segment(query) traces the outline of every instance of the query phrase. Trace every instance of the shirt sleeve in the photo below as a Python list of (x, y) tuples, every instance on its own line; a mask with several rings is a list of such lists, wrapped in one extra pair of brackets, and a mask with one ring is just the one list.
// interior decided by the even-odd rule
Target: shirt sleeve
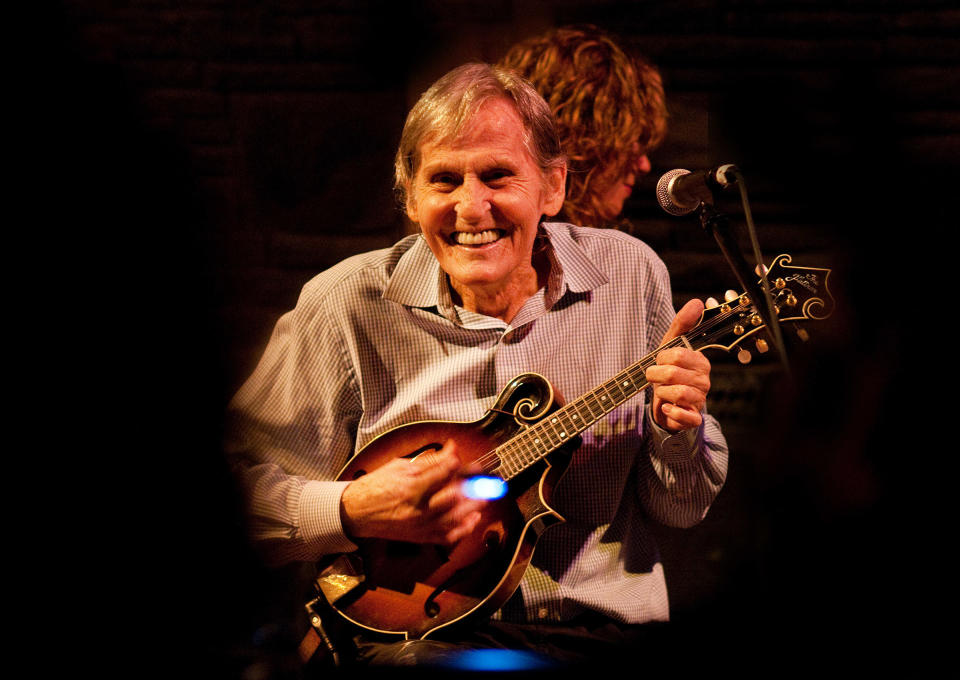
[(306, 287), (296, 308), (279, 319), (258, 366), (230, 403), (228, 410), (226, 452), (245, 495), (250, 537), (269, 563), (280, 564), (296, 560), (315, 560), (327, 554), (352, 551), (357, 548), (346, 535), (340, 519), (340, 498), (347, 483), (335, 480), (339, 471), (354, 452), (356, 427), (360, 413), (360, 398), (341, 335)]
[[(671, 433), (658, 426), (652, 416), (651, 405), (647, 404), (644, 417), (645, 435), (639, 464), (637, 486), (641, 503), (648, 514), (663, 524), (676, 527), (691, 527), (702, 520), (722, 487), (727, 473), (729, 452), (726, 441), (716, 420), (705, 411), (701, 413), (703, 419), (700, 428)], [(666, 333), (675, 315), (668, 273), (662, 266), (649, 289), (646, 308), (650, 314), (649, 321), (650, 331), (648, 352), (655, 351), (660, 341)]]
[(707, 413), (702, 413), (703, 421), (699, 428), (672, 434), (655, 424), (649, 404), (645, 410), (645, 423), (647, 430), (639, 470), (639, 490), (641, 502), (648, 513), (663, 524), (676, 527), (691, 527), (702, 520), (722, 487), (726, 477), (728, 464), (728, 448), (717, 421)]

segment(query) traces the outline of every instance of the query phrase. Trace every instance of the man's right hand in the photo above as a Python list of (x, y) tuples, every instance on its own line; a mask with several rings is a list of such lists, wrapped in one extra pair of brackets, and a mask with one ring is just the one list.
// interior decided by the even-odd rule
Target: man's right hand
[(399, 458), (351, 482), (341, 496), (341, 518), (348, 535), (355, 538), (381, 538), (419, 543), (454, 544), (473, 531), (480, 519), (480, 510), (486, 502), (467, 498), (461, 490), (464, 477), (477, 473), (469, 466), (465, 467), (455, 453), (455, 445), (451, 439), (438, 453), (425, 453), (413, 459)]

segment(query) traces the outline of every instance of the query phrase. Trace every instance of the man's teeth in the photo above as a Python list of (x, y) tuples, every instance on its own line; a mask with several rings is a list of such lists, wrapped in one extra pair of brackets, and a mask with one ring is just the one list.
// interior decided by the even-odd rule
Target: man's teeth
[(492, 242), (498, 240), (502, 234), (499, 230), (487, 230), (479, 232), (454, 232), (453, 238), (456, 243), (462, 245), (480, 245)]

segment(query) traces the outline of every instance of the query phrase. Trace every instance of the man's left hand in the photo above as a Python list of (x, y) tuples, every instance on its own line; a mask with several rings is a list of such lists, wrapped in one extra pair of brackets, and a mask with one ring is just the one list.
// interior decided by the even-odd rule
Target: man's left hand
[[(673, 432), (699, 427), (702, 421), (701, 411), (705, 404), (707, 394), (710, 388), (710, 361), (700, 352), (681, 346), (661, 351), (656, 357), (657, 365), (646, 369), (646, 378), (653, 387), (652, 413), (655, 421), (660, 427)], [(692, 299), (678, 312), (663, 339), (664, 343), (692, 329), (700, 319), (704, 306), (700, 300)]]

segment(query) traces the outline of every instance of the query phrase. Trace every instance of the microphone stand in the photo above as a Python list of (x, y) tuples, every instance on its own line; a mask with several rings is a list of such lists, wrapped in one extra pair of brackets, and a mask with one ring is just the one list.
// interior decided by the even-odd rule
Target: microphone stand
[(702, 202), (698, 209), (701, 225), (704, 230), (713, 236), (742, 287), (748, 294), (757, 312), (769, 330), (775, 346), (779, 352), (782, 365), (788, 378), (792, 377), (777, 315), (767, 281), (766, 269), (759, 260), (762, 284), (758, 283), (750, 267), (743, 256), (732, 233), (729, 218), (715, 209), (711, 203)]

